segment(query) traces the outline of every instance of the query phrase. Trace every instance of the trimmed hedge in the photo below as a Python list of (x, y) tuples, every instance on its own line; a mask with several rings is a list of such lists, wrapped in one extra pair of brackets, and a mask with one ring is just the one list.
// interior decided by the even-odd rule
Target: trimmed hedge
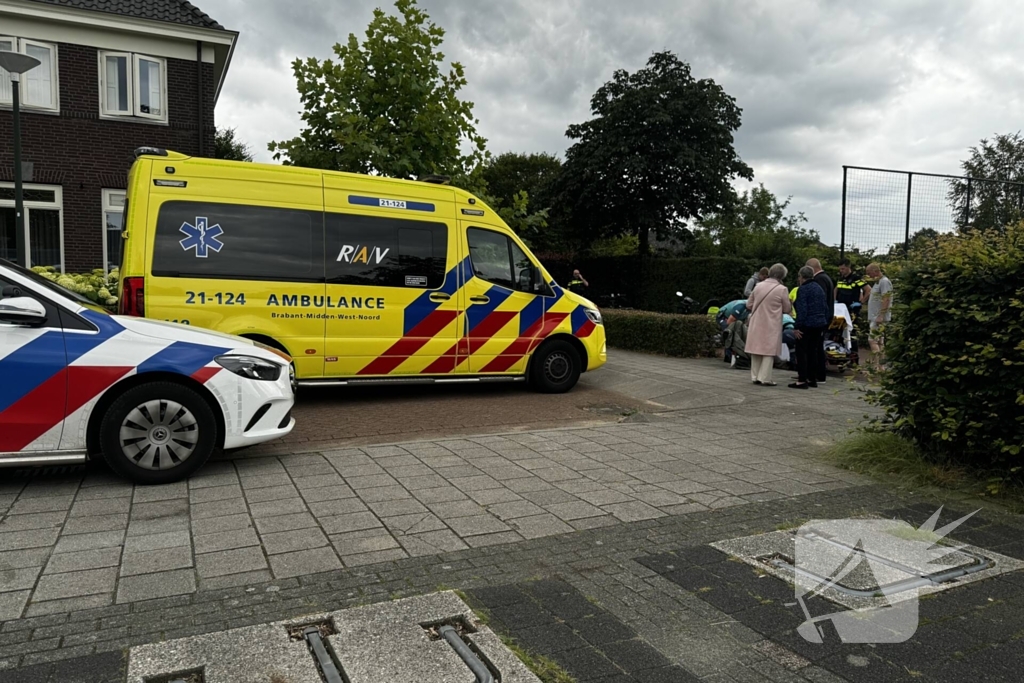
[(1024, 464), (1024, 248), (1024, 223), (999, 231), (976, 231), (941, 237), (934, 245), (913, 253), (894, 278), (893, 322), (886, 327), (886, 371), (882, 373), (880, 390), (872, 393), (871, 400), (886, 409), (886, 419), (900, 434), (915, 441), (930, 459), (1012, 471)]
[(680, 315), (628, 310), (602, 310), (609, 346), (620, 349), (683, 357), (699, 357), (715, 355), (715, 337), (720, 331), (714, 320), (704, 315)]
[(541, 256), (545, 266), (556, 280), (564, 284), (570, 280), (574, 268), (578, 268), (591, 285), (586, 295), (601, 307), (608, 304), (611, 294), (622, 295), (626, 306), (637, 309), (670, 313), (678, 310), (677, 290), (701, 304), (714, 298), (723, 303), (742, 297), (743, 288), (751, 275), (761, 266), (746, 259), (727, 257), (664, 258), (629, 256), (587, 258), (571, 261), (560, 258)]

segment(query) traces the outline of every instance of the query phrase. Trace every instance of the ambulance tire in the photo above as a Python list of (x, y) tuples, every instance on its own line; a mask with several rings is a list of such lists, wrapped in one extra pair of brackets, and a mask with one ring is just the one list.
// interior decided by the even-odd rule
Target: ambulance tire
[(581, 373), (581, 362), (578, 351), (569, 342), (561, 340), (553, 340), (543, 344), (535, 353), (530, 363), (530, 381), (533, 388), (539, 392), (552, 394), (565, 393), (574, 387), (577, 383)]
[[(218, 442), (218, 422), (208, 402), (194, 390), (186, 386), (170, 382), (153, 382), (132, 388), (116, 399), (107, 410), (100, 423), (99, 441), (104, 460), (114, 472), (137, 484), (154, 485), (171, 483), (188, 477), (204, 465), (213, 452)], [(170, 403), (180, 407), (176, 414), (178, 418), (153, 419), (148, 422), (139, 416), (149, 417), (149, 410), (138, 411), (144, 407), (156, 403), (166, 405)], [(136, 434), (139, 440), (155, 450), (156, 456), (148, 458), (132, 443)], [(142, 466), (138, 462), (157, 461), (156, 468)], [(150, 428), (148, 432), (135, 429), (139, 423)], [(170, 450), (185, 458), (171, 457)], [(174, 433), (181, 433), (182, 439), (176, 439)], [(167, 445), (172, 440), (176, 441), (170, 449)], [(132, 426), (122, 429), (129, 422)]]

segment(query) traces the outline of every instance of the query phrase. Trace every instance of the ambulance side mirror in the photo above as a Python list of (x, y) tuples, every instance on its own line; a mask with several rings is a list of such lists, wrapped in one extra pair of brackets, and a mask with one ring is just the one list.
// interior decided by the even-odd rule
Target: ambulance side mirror
[(0, 323), (5, 323), (32, 327), (46, 323), (47, 316), (46, 311), (41, 303), (28, 297), (13, 297), (15, 298), (0, 299)]

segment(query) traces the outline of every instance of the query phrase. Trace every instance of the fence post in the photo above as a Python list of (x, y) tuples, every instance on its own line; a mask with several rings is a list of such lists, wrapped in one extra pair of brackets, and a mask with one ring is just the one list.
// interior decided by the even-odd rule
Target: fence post
[(965, 227), (969, 225), (970, 221), (970, 214), (972, 198), (972, 185), (971, 178), (967, 178), (966, 199), (963, 224)]
[(911, 200), (912, 194), (912, 182), (913, 174), (911, 171), (908, 175), (907, 198), (905, 222), (905, 253), (909, 251), (910, 227)]
[(847, 184), (847, 179), (848, 167), (844, 165), (843, 170), (842, 202), (841, 211), (841, 234), (840, 255), (841, 259), (845, 257), (846, 216)]

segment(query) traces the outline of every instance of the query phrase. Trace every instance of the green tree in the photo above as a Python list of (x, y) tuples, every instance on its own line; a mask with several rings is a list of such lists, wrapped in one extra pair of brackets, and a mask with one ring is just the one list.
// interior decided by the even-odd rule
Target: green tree
[(407, 179), (432, 174), (451, 175), (464, 187), (478, 182), (479, 177), (472, 172), (486, 159), (485, 141), (477, 132), (472, 103), (460, 98), (460, 91), (466, 84), (463, 66), (456, 61), (444, 68), (445, 57), (440, 49), (445, 33), (417, 5), (415, 0), (396, 0), (397, 17), (377, 8), (361, 42), (351, 33), (346, 44), (334, 45), (335, 60), (297, 59), (292, 65), (304, 110), (302, 116), (304, 127), (297, 138), (270, 143), (269, 148), (285, 164), (362, 173), (372, 173)]
[(817, 232), (806, 227), (807, 219), (803, 212), (787, 213), (792, 198), (781, 201), (762, 184), (739, 195), (721, 211), (700, 220), (695, 227), (695, 239), (690, 249), (691, 253), (698, 256), (733, 256), (748, 259), (764, 265), (780, 262), (791, 268), (801, 266), (811, 257), (819, 258), (824, 262), (830, 259), (823, 249)]
[(526, 154), (510, 152), (506, 152), (490, 159), (482, 168), (482, 176), (487, 185), (488, 194), (504, 206), (512, 206), (518, 193), (525, 191), (529, 197), (528, 210), (534, 212), (550, 208), (550, 189), (562, 166), (562, 162), (556, 157), (547, 153)]
[(236, 137), (236, 128), (217, 128), (215, 133), (214, 144), (214, 158), (220, 159), (253, 162), (253, 156), (250, 146)]
[(950, 184), (949, 199), (953, 206), (956, 220), (980, 229), (1003, 228), (1024, 218), (1024, 137), (1019, 133), (999, 135), (992, 139), (982, 139), (978, 146), (970, 148), (969, 157), (960, 164), (964, 174), (971, 178), (993, 181), (1010, 181), (1017, 184), (1002, 182), (978, 182), (954, 181)]
[(741, 124), (741, 108), (712, 79), (694, 79), (689, 66), (670, 52), (658, 52), (649, 59), (646, 67), (633, 73), (620, 70), (594, 94), (590, 104), (594, 119), (568, 127), (566, 135), (576, 142), (568, 149), (559, 184), (561, 201), (575, 229), (594, 239), (622, 234), (637, 235), (641, 255), (650, 253), (651, 233), (665, 239), (680, 231), (689, 219), (724, 210), (734, 195), (731, 182), (736, 177), (752, 179), (752, 169), (740, 160), (733, 146), (733, 133)]

